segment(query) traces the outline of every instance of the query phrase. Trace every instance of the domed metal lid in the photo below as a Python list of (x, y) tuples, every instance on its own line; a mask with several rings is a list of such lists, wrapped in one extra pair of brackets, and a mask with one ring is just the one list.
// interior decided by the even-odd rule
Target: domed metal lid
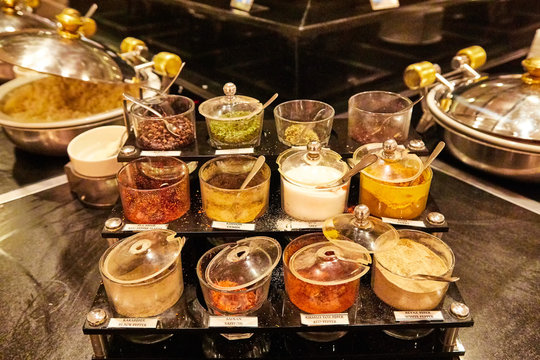
[(528, 72), (522, 76), (508, 76), (484, 77), (476, 81), (458, 87), (441, 102), (444, 111), (452, 118), (462, 124), (474, 129), (488, 133), (520, 140), (533, 141), (540, 141), (540, 58), (531, 58), (522, 62)]
[(42, 29), (52, 29), (56, 26), (53, 22), (46, 18), (31, 13), (32, 7), (36, 7), (39, 5), (39, 1), (23, 1), (25, 4), (19, 4), (13, 0), (3, 0), (1, 5), (0, 18), (0, 33), (16, 31), (29, 28)]
[(63, 77), (87, 81), (92, 81), (114, 83), (122, 82), (135, 76), (135, 70), (118, 56), (115, 52), (100, 44), (85, 37), (95, 32), (95, 23), (90, 19), (82, 17), (75, 9), (65, 9), (57, 18), (59, 26), (57, 31), (53, 30), (28, 29), (8, 33), (0, 34), (0, 60), (15, 65), (42, 73), (51, 74)]

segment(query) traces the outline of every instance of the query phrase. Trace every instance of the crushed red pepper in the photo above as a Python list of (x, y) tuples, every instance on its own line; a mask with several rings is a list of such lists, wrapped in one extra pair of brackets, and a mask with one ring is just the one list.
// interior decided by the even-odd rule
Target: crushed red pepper
[[(261, 294), (260, 291), (261, 287), (259, 287), (252, 291), (245, 292), (246, 288), (239, 289), (234, 292), (230, 292), (210, 290), (210, 300), (213, 308), (226, 314), (239, 314), (248, 312), (258, 305)], [(228, 280), (223, 280), (216, 283), (221, 287), (234, 287), (238, 286), (238, 283)]]

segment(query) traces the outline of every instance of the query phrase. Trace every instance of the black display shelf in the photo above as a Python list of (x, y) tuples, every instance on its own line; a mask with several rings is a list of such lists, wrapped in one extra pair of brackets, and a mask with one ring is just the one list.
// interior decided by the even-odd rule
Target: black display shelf
[[(205, 122), (197, 121), (196, 126), (197, 139), (194, 143), (182, 149), (178, 157), (185, 161), (205, 161), (217, 156), (215, 147), (210, 146), (208, 132)], [(260, 144), (259, 146), (253, 148), (253, 152), (248, 154), (255, 156), (264, 155), (267, 159), (267, 163), (274, 162), (280, 153), (290, 148), (278, 141), (274, 120), (264, 120)], [(333, 127), (328, 147), (334, 151), (340, 154), (345, 158), (350, 158), (358, 147), (364, 145), (348, 137), (348, 119), (344, 118), (335, 118), (333, 122)], [(131, 132), (124, 146), (133, 146), (136, 150), (128, 155), (124, 153), (120, 152), (118, 156), (118, 161), (123, 162), (128, 162), (144, 156), (144, 151), (137, 147), (134, 134)], [(414, 140), (422, 140), (421, 136), (411, 126), (408, 139), (405, 145)], [(418, 151), (410, 150), (422, 157), (429, 154), (429, 150), (425, 147)], [(155, 151), (151, 150), (151, 156), (158, 156), (161, 152), (164, 156), (168, 156), (167, 152)]]
[[(269, 207), (266, 213), (258, 219), (251, 223), (255, 225), (255, 230), (232, 230), (213, 228), (211, 219), (206, 216), (202, 210), (200, 187), (197, 168), (190, 177), (191, 206), (187, 213), (180, 218), (167, 224), (168, 229), (175, 231), (184, 236), (247, 236), (281, 234), (293, 236), (315, 231), (320, 231), (320, 226), (315, 222), (306, 222), (298, 221), (287, 215), (281, 208), (280, 181), (279, 171), (273, 171), (271, 177)], [(419, 217), (412, 220), (421, 222), (422, 226), (415, 226), (399, 220), (396, 222), (403, 222), (403, 224), (392, 224), (397, 228), (414, 228), (431, 233), (448, 232), (448, 225), (446, 221), (439, 225), (433, 225), (427, 221), (428, 214), (432, 212), (440, 212), (435, 200), (430, 196), (425, 210)], [(354, 206), (358, 204), (359, 194), (359, 180), (358, 175), (351, 179), (351, 184), (349, 194), (349, 211), (352, 211)], [(133, 235), (135, 231), (126, 231), (123, 227), (117, 230), (110, 230), (105, 225), (102, 231), (102, 238), (121, 238)], [(121, 218), (125, 226), (133, 224), (125, 218), (120, 202), (112, 210), (108, 218)]]
[[(394, 314), (394, 309), (380, 301), (370, 288), (370, 272), (362, 277), (359, 293), (355, 304), (347, 311), (350, 325), (310, 326), (301, 325), (301, 311), (290, 302), (284, 288), (282, 264), (273, 271), (268, 299), (261, 308), (248, 316), (257, 316), (259, 327), (208, 327), (209, 315), (205, 305), (195, 271), (196, 262), (201, 255), (213, 245), (202, 239), (189, 239), (182, 250), (184, 291), (179, 301), (170, 309), (154, 318), (158, 319), (158, 328), (108, 328), (109, 318), (123, 318), (114, 311), (101, 284), (90, 310), (103, 309), (107, 315), (107, 320), (99, 326), (91, 326), (87, 321), (82, 328), (85, 335), (109, 336), (109, 358), (182, 358), (212, 357), (207, 351), (224, 352), (221, 357), (228, 358), (258, 358), (272, 355), (288, 358), (333, 358), (337, 357), (352, 358), (396, 358), (450, 358), (464, 354), (464, 349), (459, 343), (455, 346), (442, 347), (441, 339), (447, 330), (473, 326), (474, 322), (471, 315), (461, 320), (451, 315), (450, 306), (453, 302), (465, 303), (457, 286), (452, 282), (444, 299), (435, 310), (440, 310), (444, 320), (433, 322), (396, 322)], [(383, 333), (382, 330), (406, 330), (435, 329), (425, 337), (412, 340), (398, 340)], [(299, 337), (296, 333), (322, 333), (348, 331), (344, 338), (327, 343), (313, 342)], [(126, 340), (139, 341), (146, 335), (173, 334), (172, 338), (154, 345), (138, 345)], [(231, 341), (221, 337), (220, 333), (234, 334), (249, 333), (255, 334), (249, 339)], [(287, 239), (278, 237), (283, 248)], [(263, 345), (265, 350), (261, 352), (253, 351)], [(186, 346), (185, 351), (178, 352), (182, 345)]]

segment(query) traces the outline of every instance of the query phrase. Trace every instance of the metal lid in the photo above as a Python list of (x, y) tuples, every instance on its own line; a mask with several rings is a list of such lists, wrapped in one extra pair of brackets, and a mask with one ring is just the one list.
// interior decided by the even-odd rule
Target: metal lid
[(244, 119), (249, 115), (254, 116), (263, 110), (263, 105), (256, 99), (248, 96), (236, 95), (236, 86), (232, 83), (229, 82), (224, 85), (223, 89), (225, 96), (216, 97), (205, 101), (199, 105), (199, 113), (206, 118), (210, 118), (214, 120), (218, 120), (231, 121)]
[(343, 247), (348, 245), (346, 241), (360, 245), (370, 253), (374, 253), (387, 250), (389, 249), (377, 245), (391, 243), (387, 242), (377, 241), (377, 239), (383, 236), (395, 240), (399, 239), (399, 235), (393, 226), (389, 225), (374, 217), (370, 216), (369, 208), (362, 204), (355, 207), (354, 214), (344, 213), (328, 219), (324, 223), (322, 228), (325, 236), (330, 242), (340, 241), (339, 245)]
[(452, 101), (446, 114), (458, 122), (471, 128), (487, 133), (519, 140), (534, 141), (540, 141), (540, 89), (538, 84), (532, 83), (525, 83), (526, 79), (532, 81), (539, 78), (534, 75), (534, 71), (530, 71), (521, 78), (517, 76), (484, 77), (477, 81), (460, 86), (446, 97)]
[(164, 272), (179, 259), (181, 250), (185, 240), (184, 238), (177, 238), (175, 232), (170, 230), (153, 230), (139, 233), (123, 240), (117, 243), (107, 250), (102, 256), (100, 262), (100, 271), (103, 276), (116, 283), (123, 284), (140, 284), (154, 279)]
[(327, 148), (322, 148), (321, 143), (317, 141), (310, 141), (305, 148), (291, 148), (281, 153), (277, 159), (278, 169), (283, 177), (294, 184), (307, 187), (319, 187), (333, 184), (342, 177), (349, 168), (347, 164), (341, 159), (341, 155)]
[(95, 32), (95, 24), (90, 19), (82, 17), (75, 9), (66, 9), (57, 16), (58, 24), (57, 31), (51, 30), (29, 29), (8, 33), (0, 34), (0, 60), (15, 65), (42, 73), (51, 74), (63, 77), (81, 80), (114, 83), (121, 82), (125, 79), (132, 79), (135, 75), (135, 70), (123, 60), (114, 52), (103, 45), (86, 38), (85, 34)]
[(259, 236), (240, 240), (235, 243), (231, 243), (220, 251), (210, 262), (207, 267), (205, 273), (205, 279), (209, 285), (217, 289), (231, 291), (244, 289), (252, 285), (269, 276), (278, 263), (281, 255), (281, 248), (278, 242), (273, 238)]
[[(54, 23), (48, 19), (31, 13), (31, 7), (27, 5), (26, 9), (22, 9), (17, 5), (15, 1), (8, 1), (4, 0), (2, 3), (2, 8), (0, 12), (0, 33), (8, 32), (12, 32), (24, 29), (32, 28), (37, 29), (51, 29), (55, 27)], [(39, 4), (31, 4), (36, 6)]]
[(302, 281), (316, 285), (321, 285), (326, 286), (343, 284), (357, 279), (364, 275), (369, 269), (371, 258), (368, 251), (358, 244), (353, 248), (351, 241), (338, 240), (331, 242), (318, 242), (304, 247), (293, 254), (289, 261), (289, 267), (293, 275)]
[(379, 159), (368, 167), (362, 170), (363, 174), (382, 182), (398, 184), (408, 182), (418, 177), (423, 168), (423, 164), (420, 158), (414, 154), (410, 154), (406, 148), (402, 146), (398, 146), (397, 142), (393, 139), (389, 139), (382, 143), (376, 143), (364, 145), (356, 150), (353, 157), (356, 161), (368, 154), (373, 153), (377, 155)]

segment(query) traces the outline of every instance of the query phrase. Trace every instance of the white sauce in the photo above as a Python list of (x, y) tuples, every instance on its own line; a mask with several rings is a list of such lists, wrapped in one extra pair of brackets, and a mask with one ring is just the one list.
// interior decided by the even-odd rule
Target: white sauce
[(307, 166), (290, 169), (284, 173), (285, 177), (299, 183), (306, 184), (306, 186), (302, 186), (294, 184), (282, 178), (282, 207), (287, 214), (299, 220), (312, 221), (320, 221), (339, 214), (343, 213), (347, 202), (349, 183), (340, 187), (331, 189), (317, 189), (309, 187), (329, 184), (337, 180), (342, 176), (342, 172), (334, 168), (326, 166)]

